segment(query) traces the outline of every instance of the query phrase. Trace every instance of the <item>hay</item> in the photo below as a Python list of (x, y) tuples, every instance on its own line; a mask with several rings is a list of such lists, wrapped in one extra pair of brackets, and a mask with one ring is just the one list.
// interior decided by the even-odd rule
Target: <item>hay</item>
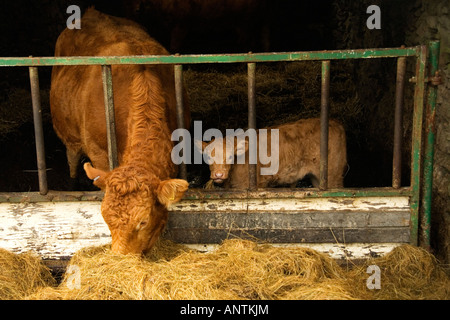
[[(303, 118), (317, 117), (320, 113), (321, 93), (321, 62), (305, 62), (275, 63), (266, 63), (258, 65), (256, 69), (256, 88), (257, 126), (260, 128), (277, 125)], [(191, 111), (193, 120), (203, 120), (203, 128), (217, 128), (225, 132), (225, 128), (247, 128), (248, 89), (246, 65), (227, 65), (226, 71), (219, 72), (216, 68), (189, 68), (183, 73), (189, 98)], [(348, 65), (337, 61), (333, 66), (333, 75), (331, 81), (330, 104), (330, 116), (343, 122), (347, 130), (355, 121), (359, 122), (363, 112), (357, 93), (348, 89), (354, 87), (354, 77), (348, 70)]]
[(0, 300), (19, 299), (24, 298), (33, 292), (37, 288), (51, 286), (57, 284), (50, 272), (43, 264), (41, 260), (38, 256), (31, 253), (15, 254), (3, 249), (0, 249)]
[[(407, 245), (398, 247), (384, 257), (368, 260), (362, 265), (354, 266), (350, 269), (341, 266), (327, 255), (308, 248), (300, 247), (276, 247), (245, 240), (227, 240), (214, 251), (207, 253), (199, 252), (167, 240), (161, 240), (146, 257), (130, 255), (125, 256), (112, 253), (109, 246), (86, 248), (76, 253), (70, 261), (70, 265), (79, 267), (79, 287), (73, 286), (74, 274), (68, 272), (58, 286), (43, 280), (33, 281), (39, 285), (34, 284), (14, 297), (14, 293), (10, 293), (8, 298), (23, 299), (163, 299), (198, 300), (209, 299), (214, 300), (219, 299), (236, 300), (240, 299), (267, 300), (356, 299), (450, 299), (450, 279), (443, 269), (431, 254), (422, 249)], [(368, 276), (366, 268), (373, 263), (381, 268), (381, 290), (370, 290), (365, 286)], [(17, 273), (10, 273), (11, 278), (18, 277)], [(35, 261), (36, 265), (41, 265), (40, 261)]]
[(205, 184), (203, 187), (204, 189), (208, 190), (221, 189), (221, 187), (216, 186), (213, 179), (209, 179)]
[[(277, 299), (282, 297), (293, 288), (329, 277), (341, 277), (338, 265), (323, 254), (307, 248), (289, 249), (279, 249), (267, 246), (260, 246), (253, 242), (240, 240), (227, 240), (216, 251), (209, 253), (202, 253), (184, 248), (178, 247), (178, 251), (173, 249), (174, 244), (166, 241), (161, 241), (159, 246), (144, 259), (137, 256), (122, 256), (111, 253), (107, 247), (88, 249), (78, 253), (73, 257), (71, 264), (79, 266), (81, 273), (81, 287), (77, 289), (68, 289), (66, 276), (58, 289), (61, 299), (233, 299)], [(46, 294), (50, 294), (50, 298), (56, 297), (54, 291), (41, 290), (28, 298), (47, 299)], [(167, 252), (171, 252), (173, 259), (166, 259), (160, 247)]]
[(392, 299), (409, 299), (420, 300), (429, 299), (433, 300), (438, 299), (450, 299), (450, 279), (443, 268), (438, 263), (435, 257), (424, 249), (408, 245), (403, 245), (397, 247), (385, 256), (367, 261), (362, 267), (356, 268), (349, 273), (348, 278), (360, 279), (359, 283), (354, 281), (355, 289), (360, 295), (367, 294), (367, 288), (365, 285), (365, 280), (369, 276), (366, 272), (368, 266), (373, 265), (377, 265), (381, 271), (381, 290), (370, 290), (371, 295), (365, 298), (381, 300)]

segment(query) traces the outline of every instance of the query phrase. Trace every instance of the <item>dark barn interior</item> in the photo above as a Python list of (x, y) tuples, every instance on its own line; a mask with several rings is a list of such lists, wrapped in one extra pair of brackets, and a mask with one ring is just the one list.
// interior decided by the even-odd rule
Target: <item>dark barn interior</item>
[[(0, 3), (0, 57), (53, 56), (56, 38), (65, 27), (70, 14), (66, 12), (68, 5), (78, 5), (82, 11), (93, 5), (102, 12), (135, 20), (147, 28), (148, 32), (172, 53), (188, 54), (300, 51), (395, 47), (424, 44), (433, 39), (441, 39), (441, 65), (445, 75), (449, 65), (450, 5), (445, 1), (376, 0), (372, 1), (330, 0), (305, 1), (235, 0), (209, 1), (200, 0), (66, 1), (37, 1), (17, 0)], [(345, 178), (345, 187), (386, 187), (392, 185), (392, 163), (395, 78), (395, 58), (333, 62), (331, 66), (330, 116), (343, 122), (347, 134), (349, 170)], [(38, 191), (38, 183), (28, 68), (5, 67), (0, 70), (0, 192)], [(316, 62), (258, 64), (256, 77), (257, 102), (257, 124), (259, 128), (303, 118), (320, 116), (320, 63)], [(191, 107), (192, 120), (203, 120), (203, 128), (245, 128), (247, 119), (246, 65), (185, 65), (185, 82)], [(450, 172), (448, 127), (450, 122), (448, 85), (445, 81), (438, 91), (437, 140), (434, 177), (433, 232), (433, 246), (444, 259), (448, 259)], [(50, 89), (51, 67), (41, 67), (39, 73), (42, 102), (49, 190), (70, 190), (69, 177), (64, 146), (53, 131), (48, 98)], [(413, 94), (413, 84), (406, 83), (403, 132), (402, 185), (408, 187), (409, 181)], [(370, 15), (366, 13), (367, 7), (374, 4), (381, 8), (381, 29), (369, 29), (365, 24)], [(208, 179), (208, 169), (189, 166), (190, 185), (201, 187)], [(80, 170), (80, 189), (95, 190)], [(407, 79), (413, 75), (414, 60), (408, 59)], [(310, 186), (307, 181), (296, 186), (301, 187)]]

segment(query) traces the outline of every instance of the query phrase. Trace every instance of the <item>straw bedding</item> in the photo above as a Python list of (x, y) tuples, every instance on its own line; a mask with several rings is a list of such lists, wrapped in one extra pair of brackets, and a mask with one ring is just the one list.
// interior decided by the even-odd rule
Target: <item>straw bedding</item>
[[(207, 299), (264, 299), (450, 299), (450, 278), (432, 255), (422, 249), (406, 245), (400, 246), (383, 257), (366, 261), (363, 265), (339, 266), (336, 261), (324, 254), (308, 248), (281, 248), (244, 240), (226, 240), (214, 252), (202, 253), (162, 239), (155, 248), (145, 257), (129, 255), (125, 256), (112, 253), (109, 246), (85, 248), (76, 253), (70, 261), (70, 265), (76, 265), (79, 271), (79, 286), (74, 280), (74, 273), (66, 273), (61, 283), (57, 286), (39, 259), (32, 255), (15, 255), (4, 250), (0, 251), (2, 267), (0, 273), (0, 299)], [(381, 290), (369, 290), (366, 286), (366, 281), (369, 276), (366, 272), (367, 266), (374, 264), (381, 268)]]
[(57, 285), (49, 270), (44, 265), (39, 257), (31, 253), (15, 254), (0, 248), (0, 299), (23, 299), (38, 288)]
[[(256, 66), (256, 88), (257, 122), (259, 128), (277, 125), (303, 118), (316, 117), (320, 115), (321, 62), (293, 62), (288, 64), (282, 63), (267, 63)], [(217, 128), (224, 131), (228, 128), (247, 128), (248, 93), (247, 72), (245, 65), (227, 65), (224, 69), (219, 71), (215, 68), (189, 68), (183, 73), (189, 98), (190, 109), (194, 120), (203, 120), (203, 129), (210, 128)], [(354, 77), (348, 70), (348, 63), (337, 62), (333, 63), (333, 76), (331, 81), (330, 104), (330, 117), (340, 120), (348, 131), (359, 133), (359, 129), (351, 125), (358, 123), (363, 115), (361, 103), (357, 94), (348, 88), (354, 87)]]

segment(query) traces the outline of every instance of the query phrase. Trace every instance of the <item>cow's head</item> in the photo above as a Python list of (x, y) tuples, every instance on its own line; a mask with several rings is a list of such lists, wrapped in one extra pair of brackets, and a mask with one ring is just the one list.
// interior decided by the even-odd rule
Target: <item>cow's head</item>
[(233, 137), (226, 137), (222, 139), (215, 139), (210, 142), (206, 142), (200, 141), (196, 142), (197, 148), (201, 149), (204, 154), (204, 158), (209, 165), (211, 174), (210, 177), (214, 182), (220, 184), (224, 182), (224, 180), (228, 179), (229, 172), (233, 163), (235, 163), (236, 157), (244, 155), (248, 148), (248, 140), (242, 140), (232, 136)]
[(177, 179), (170, 179), (162, 181), (140, 168), (129, 166), (122, 166), (107, 172), (92, 167), (90, 163), (85, 163), (84, 168), (88, 177), (93, 180), (95, 185), (106, 192), (101, 206), (102, 215), (111, 232), (112, 238), (112, 251), (124, 254), (131, 253), (145, 253), (152, 247), (166, 224), (168, 215), (168, 207), (181, 199), (184, 193), (188, 188), (188, 184), (185, 180)]

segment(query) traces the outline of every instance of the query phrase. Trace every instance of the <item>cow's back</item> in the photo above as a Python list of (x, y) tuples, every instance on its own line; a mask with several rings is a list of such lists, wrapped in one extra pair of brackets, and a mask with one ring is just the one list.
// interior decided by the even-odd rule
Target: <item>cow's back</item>
[[(53, 124), (58, 135), (68, 148), (79, 149), (92, 160), (94, 166), (104, 170), (108, 170), (108, 164), (106, 159), (107, 149), (103, 88), (100, 66), (58, 66), (53, 68), (50, 99)], [(108, 16), (93, 9), (88, 9), (81, 19), (81, 29), (65, 29), (56, 41), (55, 56), (96, 56), (155, 55), (167, 55), (168, 53), (160, 44), (153, 39), (137, 24), (126, 19)], [(129, 132), (130, 109), (133, 104), (133, 80), (144, 73), (159, 85), (160, 91), (153, 90), (149, 95), (165, 102), (166, 120), (171, 131), (176, 128), (175, 97), (173, 74), (173, 67), (169, 65), (149, 65), (145, 66), (133, 65), (113, 65), (112, 70), (119, 162), (121, 162), (127, 143)]]

